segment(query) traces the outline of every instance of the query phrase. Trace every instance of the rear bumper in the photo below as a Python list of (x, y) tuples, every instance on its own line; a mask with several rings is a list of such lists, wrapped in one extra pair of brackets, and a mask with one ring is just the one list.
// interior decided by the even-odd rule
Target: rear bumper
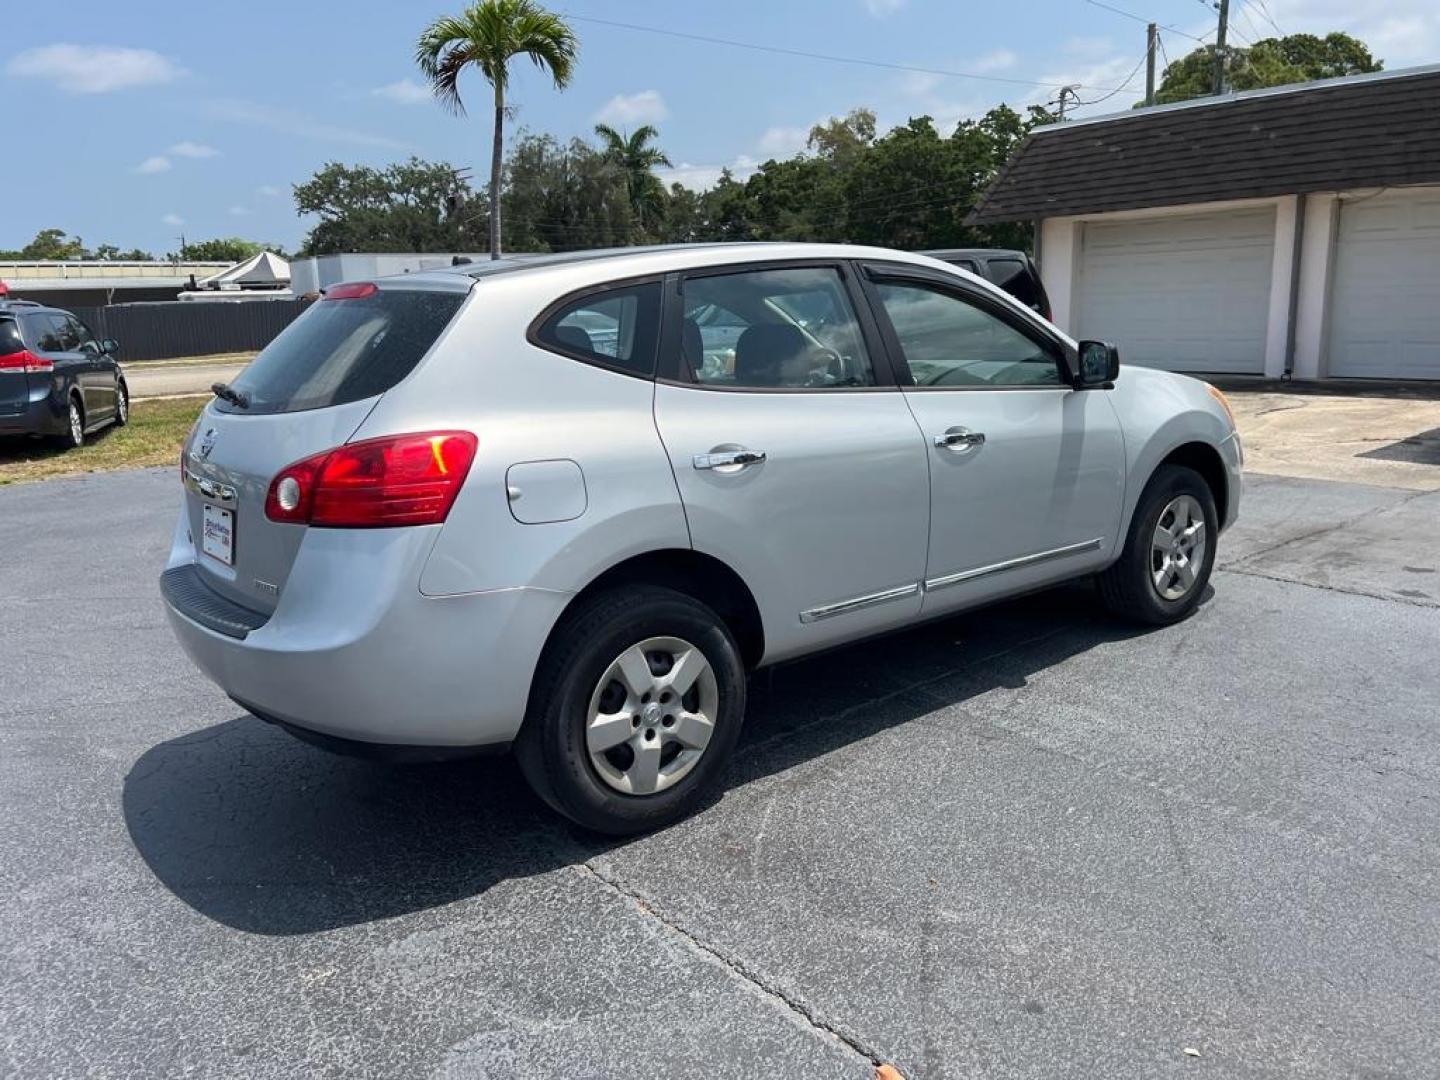
[(57, 435), (68, 433), (68, 414), (62, 403), (58, 403), (47, 390), (44, 396), (31, 399), (20, 411), (0, 413), (0, 436), (21, 435)]
[[(418, 592), (418, 576), (433, 537), (425, 530), (313, 530), (307, 534), (274, 613), (240, 638), (204, 626), (167, 599), (165, 607), (176, 636), (190, 659), (228, 695), (259, 716), (328, 740), (376, 745), (377, 755), (394, 756), (380, 748), (426, 748), (428, 757), (444, 756), (444, 748), (472, 750), (509, 744), (520, 728), (538, 655), (570, 595), (525, 587), (431, 599)], [(197, 562), (183, 516), (178, 525), (167, 572)]]

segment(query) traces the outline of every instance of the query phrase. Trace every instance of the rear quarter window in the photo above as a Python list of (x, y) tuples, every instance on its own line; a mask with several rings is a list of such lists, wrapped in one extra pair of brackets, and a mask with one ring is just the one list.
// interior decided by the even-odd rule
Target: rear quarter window
[(219, 398), (213, 404), (218, 411), (249, 415), (296, 412), (341, 405), (382, 394), (406, 377), (439, 337), (463, 304), (466, 294), (399, 289), (381, 289), (361, 298), (320, 299), (276, 337), (230, 385), (249, 397), (249, 406), (243, 409)]
[(591, 291), (559, 306), (535, 328), (533, 335), (535, 342), (548, 349), (595, 365), (646, 378), (654, 374), (660, 314), (660, 286), (658, 282), (642, 282)]

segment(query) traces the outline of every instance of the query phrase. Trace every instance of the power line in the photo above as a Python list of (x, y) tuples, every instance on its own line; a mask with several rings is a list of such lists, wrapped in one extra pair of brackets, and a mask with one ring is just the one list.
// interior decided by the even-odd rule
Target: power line
[(1126, 89), (1134, 79), (1144, 65), (1148, 57), (1148, 49), (1121, 85), (1103, 96), (1090, 101), (1083, 101), (1076, 97), (1076, 104), (1080, 106), (1092, 106), (1105, 101)]
[[(1087, 4), (1109, 11), (1143, 24), (1148, 24), (1154, 20), (1145, 17), (1098, 0), (1082, 0)], [(1172, 25), (1158, 24), (1159, 28), (1204, 44), (1204, 37), (1191, 34)], [(1106, 89), (1097, 87), (1091, 89)], [(1200, 0), (1202, 4), (1207, 0)]]
[(1283, 30), (1272, 16), (1264, 0), (1258, 0), (1259, 11), (1262, 16), (1279, 35), (1286, 36)]
[[(566, 18), (595, 24), (693, 41), (774, 54), (891, 70), (1033, 87), (1048, 87), (1056, 84), (1049, 82), (931, 68), (860, 58), (820, 53), (698, 34), (589, 16), (567, 13)], [(1114, 88), (1092, 85), (1091, 90), (1109, 90)]]

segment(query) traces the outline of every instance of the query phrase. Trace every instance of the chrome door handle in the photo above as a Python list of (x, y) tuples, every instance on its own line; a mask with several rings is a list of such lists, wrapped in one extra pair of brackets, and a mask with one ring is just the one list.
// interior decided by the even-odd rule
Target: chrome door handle
[(734, 451), (720, 451), (693, 455), (692, 464), (696, 470), (708, 470), (734, 467), (741, 468), (767, 461), (767, 455), (764, 451), (736, 450)]
[(951, 427), (941, 434), (933, 435), (933, 442), (936, 447), (959, 450), (963, 452), (985, 443), (986, 438), (983, 433), (973, 432), (963, 427)]

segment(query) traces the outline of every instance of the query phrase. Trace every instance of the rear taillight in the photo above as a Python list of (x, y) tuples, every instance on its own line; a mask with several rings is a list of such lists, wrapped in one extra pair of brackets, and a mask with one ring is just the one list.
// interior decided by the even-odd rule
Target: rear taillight
[(27, 350), (20, 351), (0, 356), (0, 371), (20, 372), (30, 374), (48, 374), (52, 372), (54, 366), (51, 360), (36, 356)]
[(443, 523), (471, 467), (477, 448), (476, 436), (465, 431), (441, 431), (385, 437), (348, 444), (300, 461), (283, 469), (271, 482), (265, 504), (266, 516), (272, 521), (341, 528), (363, 528), (434, 524)]

